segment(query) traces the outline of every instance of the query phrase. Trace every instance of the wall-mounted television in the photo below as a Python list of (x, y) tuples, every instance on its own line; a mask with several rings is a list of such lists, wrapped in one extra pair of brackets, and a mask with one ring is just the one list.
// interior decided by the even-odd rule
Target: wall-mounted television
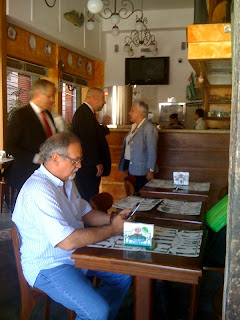
[(138, 58), (125, 58), (125, 85), (133, 85), (135, 84), (140, 85), (169, 84), (169, 57), (142, 57)]

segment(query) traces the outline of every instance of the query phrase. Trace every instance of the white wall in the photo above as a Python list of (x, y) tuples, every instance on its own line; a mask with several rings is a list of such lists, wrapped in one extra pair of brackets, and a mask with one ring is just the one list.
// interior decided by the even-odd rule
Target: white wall
[[(55, 5), (53, 8), (49, 8), (46, 4), (44, 0), (7, 0), (7, 17), (8, 21), (21, 27), (29, 31), (37, 34), (47, 39), (85, 56), (98, 60), (105, 60), (105, 48), (103, 42), (101, 28), (102, 28), (101, 23), (96, 23), (96, 27), (94, 31), (89, 31), (85, 28), (85, 24), (87, 22), (88, 18), (85, 13), (87, 0), (57, 0)], [(64, 18), (64, 13), (68, 12), (74, 10), (80, 13), (82, 12), (86, 18), (84, 24), (80, 27), (73, 24)], [(49, 1), (50, 5), (54, 1)]]
[[(149, 22), (147, 26), (153, 25), (157, 28), (157, 18), (158, 16), (159, 28), (151, 29), (151, 32), (155, 37), (158, 44), (158, 56), (166, 56), (170, 57), (170, 64), (169, 68), (170, 72), (169, 77), (169, 85), (153, 85), (137, 86), (138, 98), (143, 100), (149, 104), (150, 109), (154, 114), (154, 121), (158, 121), (158, 106), (159, 102), (166, 102), (168, 97), (175, 97), (178, 102), (186, 102), (186, 90), (188, 83), (188, 78), (193, 70), (187, 58), (187, 45), (184, 51), (181, 48), (182, 42), (186, 42), (186, 26), (193, 23), (193, 10), (188, 9), (184, 15), (184, 10), (164, 10), (164, 12), (147, 12), (146, 17), (148, 18)], [(125, 37), (131, 34), (129, 31), (123, 31), (119, 24), (121, 31), (119, 36), (115, 37), (110, 33), (106, 31), (106, 51), (105, 74), (105, 86), (120, 85), (125, 85), (125, 58), (130, 57), (123, 50)], [(135, 53), (134, 57), (138, 57), (142, 56), (149, 57), (154, 56), (150, 53), (141, 52), (141, 48), (145, 46), (134, 47), (133, 48)], [(119, 45), (119, 52), (114, 52), (115, 45)], [(147, 16), (151, 13), (151, 19)], [(106, 24), (102, 26), (106, 29)], [(126, 29), (130, 27), (125, 25)], [(182, 60), (181, 64), (178, 60)]]

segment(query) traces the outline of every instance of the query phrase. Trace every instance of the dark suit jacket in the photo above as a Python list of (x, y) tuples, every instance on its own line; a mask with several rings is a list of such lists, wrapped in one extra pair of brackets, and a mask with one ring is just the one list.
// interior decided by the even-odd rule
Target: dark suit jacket
[[(8, 167), (6, 173), (8, 184), (19, 190), (28, 178), (40, 165), (35, 164), (32, 162), (35, 154), (39, 152), (40, 145), (47, 139), (47, 137), (43, 127), (38, 117), (30, 105), (27, 106), (22, 108), (17, 109), (12, 116), (7, 128), (7, 132), (5, 144), (5, 149), (7, 153), (12, 155), (14, 159), (13, 163)], [(52, 120), (54, 124), (54, 122), (50, 112), (47, 112), (49, 116)]]
[(102, 162), (104, 169), (103, 176), (109, 175), (111, 170), (111, 161), (109, 147), (105, 137), (105, 135), (109, 133), (109, 129), (106, 127), (99, 124), (95, 116), (88, 106), (88, 105), (84, 103), (78, 108), (73, 117), (71, 130), (81, 141), (82, 146), (83, 150), (83, 156), (82, 167), (95, 167)]

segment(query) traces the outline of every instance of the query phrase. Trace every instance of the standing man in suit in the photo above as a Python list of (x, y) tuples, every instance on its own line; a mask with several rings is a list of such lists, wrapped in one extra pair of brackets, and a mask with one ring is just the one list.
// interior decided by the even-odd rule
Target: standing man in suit
[(38, 154), (40, 145), (50, 136), (57, 131), (51, 114), (50, 112), (55, 102), (55, 95), (56, 89), (54, 83), (51, 82), (45, 79), (38, 79), (33, 85), (30, 93), (31, 99), (30, 103), (27, 106), (17, 109), (12, 116), (8, 125), (5, 146), (6, 152), (14, 157), (14, 161), (8, 169), (6, 174), (8, 180), (8, 184), (18, 190), (21, 188), (24, 183), (32, 174), (35, 170), (39, 168), (40, 163)]
[(83, 151), (83, 157), (82, 166), (78, 171), (76, 177), (76, 184), (79, 192), (84, 199), (89, 202), (92, 196), (99, 193), (99, 187), (101, 179), (101, 176), (106, 176), (110, 174), (111, 166), (111, 161), (109, 148), (106, 140), (105, 135), (109, 134), (109, 129), (105, 126), (99, 124), (96, 118), (95, 113), (102, 110), (105, 103), (105, 99), (104, 92), (99, 88), (90, 88), (87, 93), (85, 102), (78, 108), (73, 117), (71, 131), (81, 140)]

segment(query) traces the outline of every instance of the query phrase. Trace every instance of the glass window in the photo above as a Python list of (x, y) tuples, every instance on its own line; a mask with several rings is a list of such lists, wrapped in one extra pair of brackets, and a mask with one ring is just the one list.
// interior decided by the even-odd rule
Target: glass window
[(81, 86), (74, 85), (63, 82), (62, 95), (62, 115), (68, 125), (71, 123), (74, 114), (77, 108), (80, 104), (81, 98)]
[(29, 92), (31, 88), (32, 81), (32, 77), (29, 75), (24, 75), (20, 73), (7, 69), (7, 111), (9, 116), (16, 108), (21, 107), (28, 104), (30, 100)]

